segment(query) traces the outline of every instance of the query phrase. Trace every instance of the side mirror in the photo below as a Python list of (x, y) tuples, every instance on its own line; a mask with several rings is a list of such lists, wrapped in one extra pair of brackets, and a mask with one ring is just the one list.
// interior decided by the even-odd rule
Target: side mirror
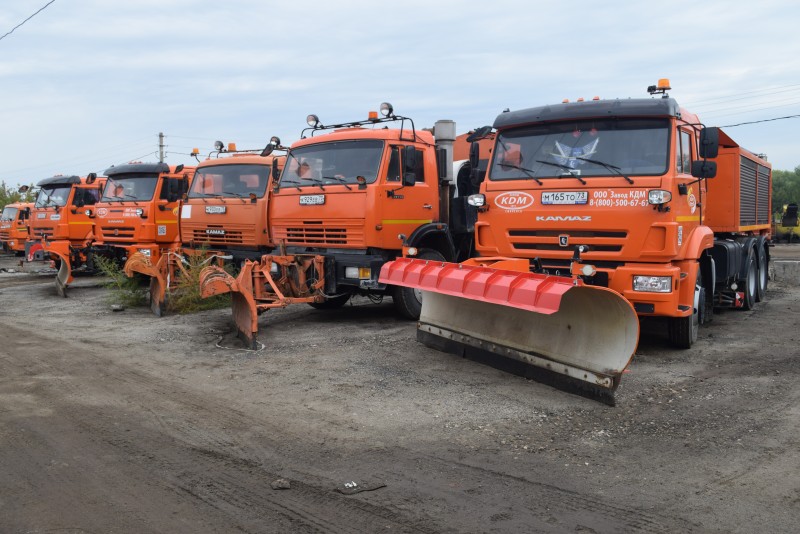
[(96, 181), (97, 175), (96, 173), (92, 172), (87, 175), (86, 182), (88, 184), (92, 184)]
[(470, 146), (469, 159), (470, 166), (474, 169), (478, 167), (480, 159), (480, 148), (478, 142), (472, 142)]
[(471, 143), (477, 141), (486, 137), (492, 130), (492, 126), (484, 126), (479, 128), (478, 128), (467, 137), (466, 141)]
[(715, 127), (707, 127), (700, 130), (699, 149), (699, 154), (701, 158), (708, 159), (712, 159), (717, 158), (719, 146), (719, 128)]
[(402, 151), (403, 165), (402, 182), (403, 186), (413, 186), (416, 182), (416, 177), (415, 173), (417, 165), (417, 158), (418, 154), (416, 148), (412, 146), (405, 146)]
[(19, 193), (25, 193), (31, 188), (27, 185), (21, 185), (18, 190)]
[(74, 201), (74, 206), (77, 206), (75, 207), (80, 208), (84, 206), (85, 204), (85, 202), (83, 198), (79, 198)]
[(175, 169), (175, 173), (180, 173), (184, 168), (184, 164), (179, 164)]
[(692, 176), (699, 178), (712, 178), (716, 176), (717, 170), (717, 163), (713, 161), (697, 160), (693, 161), (692, 160), (691, 171)]

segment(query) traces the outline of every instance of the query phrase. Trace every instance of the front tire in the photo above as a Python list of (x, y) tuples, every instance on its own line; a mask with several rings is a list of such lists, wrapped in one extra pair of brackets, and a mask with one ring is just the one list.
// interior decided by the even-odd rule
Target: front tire
[(689, 349), (697, 341), (700, 324), (705, 321), (706, 309), (706, 292), (702, 280), (701, 272), (698, 265), (697, 275), (695, 285), (693, 308), (693, 313), (685, 317), (673, 317), (669, 319), (668, 331), (670, 342), (675, 348), (684, 349)]
[[(400, 286), (395, 286), (393, 294), (393, 300), (395, 308), (398, 314), (405, 318), (413, 320), (418, 320), (420, 316), (422, 304), (422, 292), (416, 289)], [(416, 257), (417, 259), (426, 260), (430, 260), (438, 262), (446, 262), (444, 256), (437, 251), (432, 249), (422, 249)]]

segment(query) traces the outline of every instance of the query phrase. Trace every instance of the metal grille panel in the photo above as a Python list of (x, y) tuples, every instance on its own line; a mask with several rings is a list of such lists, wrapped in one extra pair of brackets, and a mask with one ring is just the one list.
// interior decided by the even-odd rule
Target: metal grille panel
[(756, 224), (757, 186), (757, 176), (756, 163), (744, 157), (741, 157), (740, 174), (740, 213), (739, 222), (740, 226), (750, 226)]
[(769, 224), (770, 216), (770, 202), (769, 193), (771, 185), (771, 170), (767, 167), (762, 165), (758, 165), (757, 173), (757, 191), (758, 195), (757, 210), (757, 218), (758, 224)]

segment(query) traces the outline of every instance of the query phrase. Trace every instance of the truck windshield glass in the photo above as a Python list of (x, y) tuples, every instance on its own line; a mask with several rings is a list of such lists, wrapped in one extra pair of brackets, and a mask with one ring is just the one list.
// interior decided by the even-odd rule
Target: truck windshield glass
[(384, 147), (383, 140), (359, 140), (353, 141), (329, 142), (295, 148), (289, 153), (285, 167), (280, 180), (280, 185), (287, 186), (357, 184), (357, 177), (362, 176), (368, 184), (376, 181)]
[(18, 208), (14, 207), (5, 207), (0, 215), (0, 220), (5, 221), (14, 221), (18, 212)]
[(43, 186), (39, 192), (35, 204), (35, 208), (40, 208), (54, 206), (65, 206), (69, 197), (71, 186), (66, 184), (62, 185), (54, 185)]
[(152, 199), (158, 180), (158, 174), (154, 174), (136, 173), (137, 174), (122, 174), (108, 178), (101, 200), (113, 202), (118, 201), (148, 201)]
[(521, 179), (533, 180), (574, 176), (587, 177), (599, 176), (662, 175), (667, 171), (669, 144), (669, 123), (667, 119), (619, 119), (615, 120), (586, 120), (537, 125), (500, 132), (497, 137), (496, 150), (489, 176), (494, 181)]
[(238, 164), (234, 165), (217, 165), (197, 168), (188, 197), (192, 198), (201, 198), (210, 196), (221, 197), (238, 197), (243, 198), (253, 194), (260, 198), (264, 196), (269, 178), (271, 167), (264, 165)]

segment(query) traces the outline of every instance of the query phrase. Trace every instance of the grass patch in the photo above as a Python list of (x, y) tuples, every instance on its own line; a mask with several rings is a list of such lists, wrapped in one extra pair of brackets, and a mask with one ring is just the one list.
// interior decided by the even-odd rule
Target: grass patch
[(113, 259), (100, 256), (94, 256), (93, 261), (94, 265), (107, 279), (101, 284), (110, 290), (109, 304), (120, 304), (127, 307), (142, 306), (148, 304), (148, 293), (147, 289), (141, 286), (141, 281), (138, 277), (128, 278), (125, 274), (121, 266)]
[[(199, 253), (193, 255), (185, 256), (186, 260), (183, 264), (184, 271), (180, 271), (176, 285), (168, 290), (167, 308), (170, 312), (182, 314), (214, 309), (231, 307), (231, 297), (229, 293), (206, 298), (202, 298), (200, 290), (200, 273), (207, 264), (205, 254)], [(226, 270), (231, 273), (231, 267), (226, 265)]]

